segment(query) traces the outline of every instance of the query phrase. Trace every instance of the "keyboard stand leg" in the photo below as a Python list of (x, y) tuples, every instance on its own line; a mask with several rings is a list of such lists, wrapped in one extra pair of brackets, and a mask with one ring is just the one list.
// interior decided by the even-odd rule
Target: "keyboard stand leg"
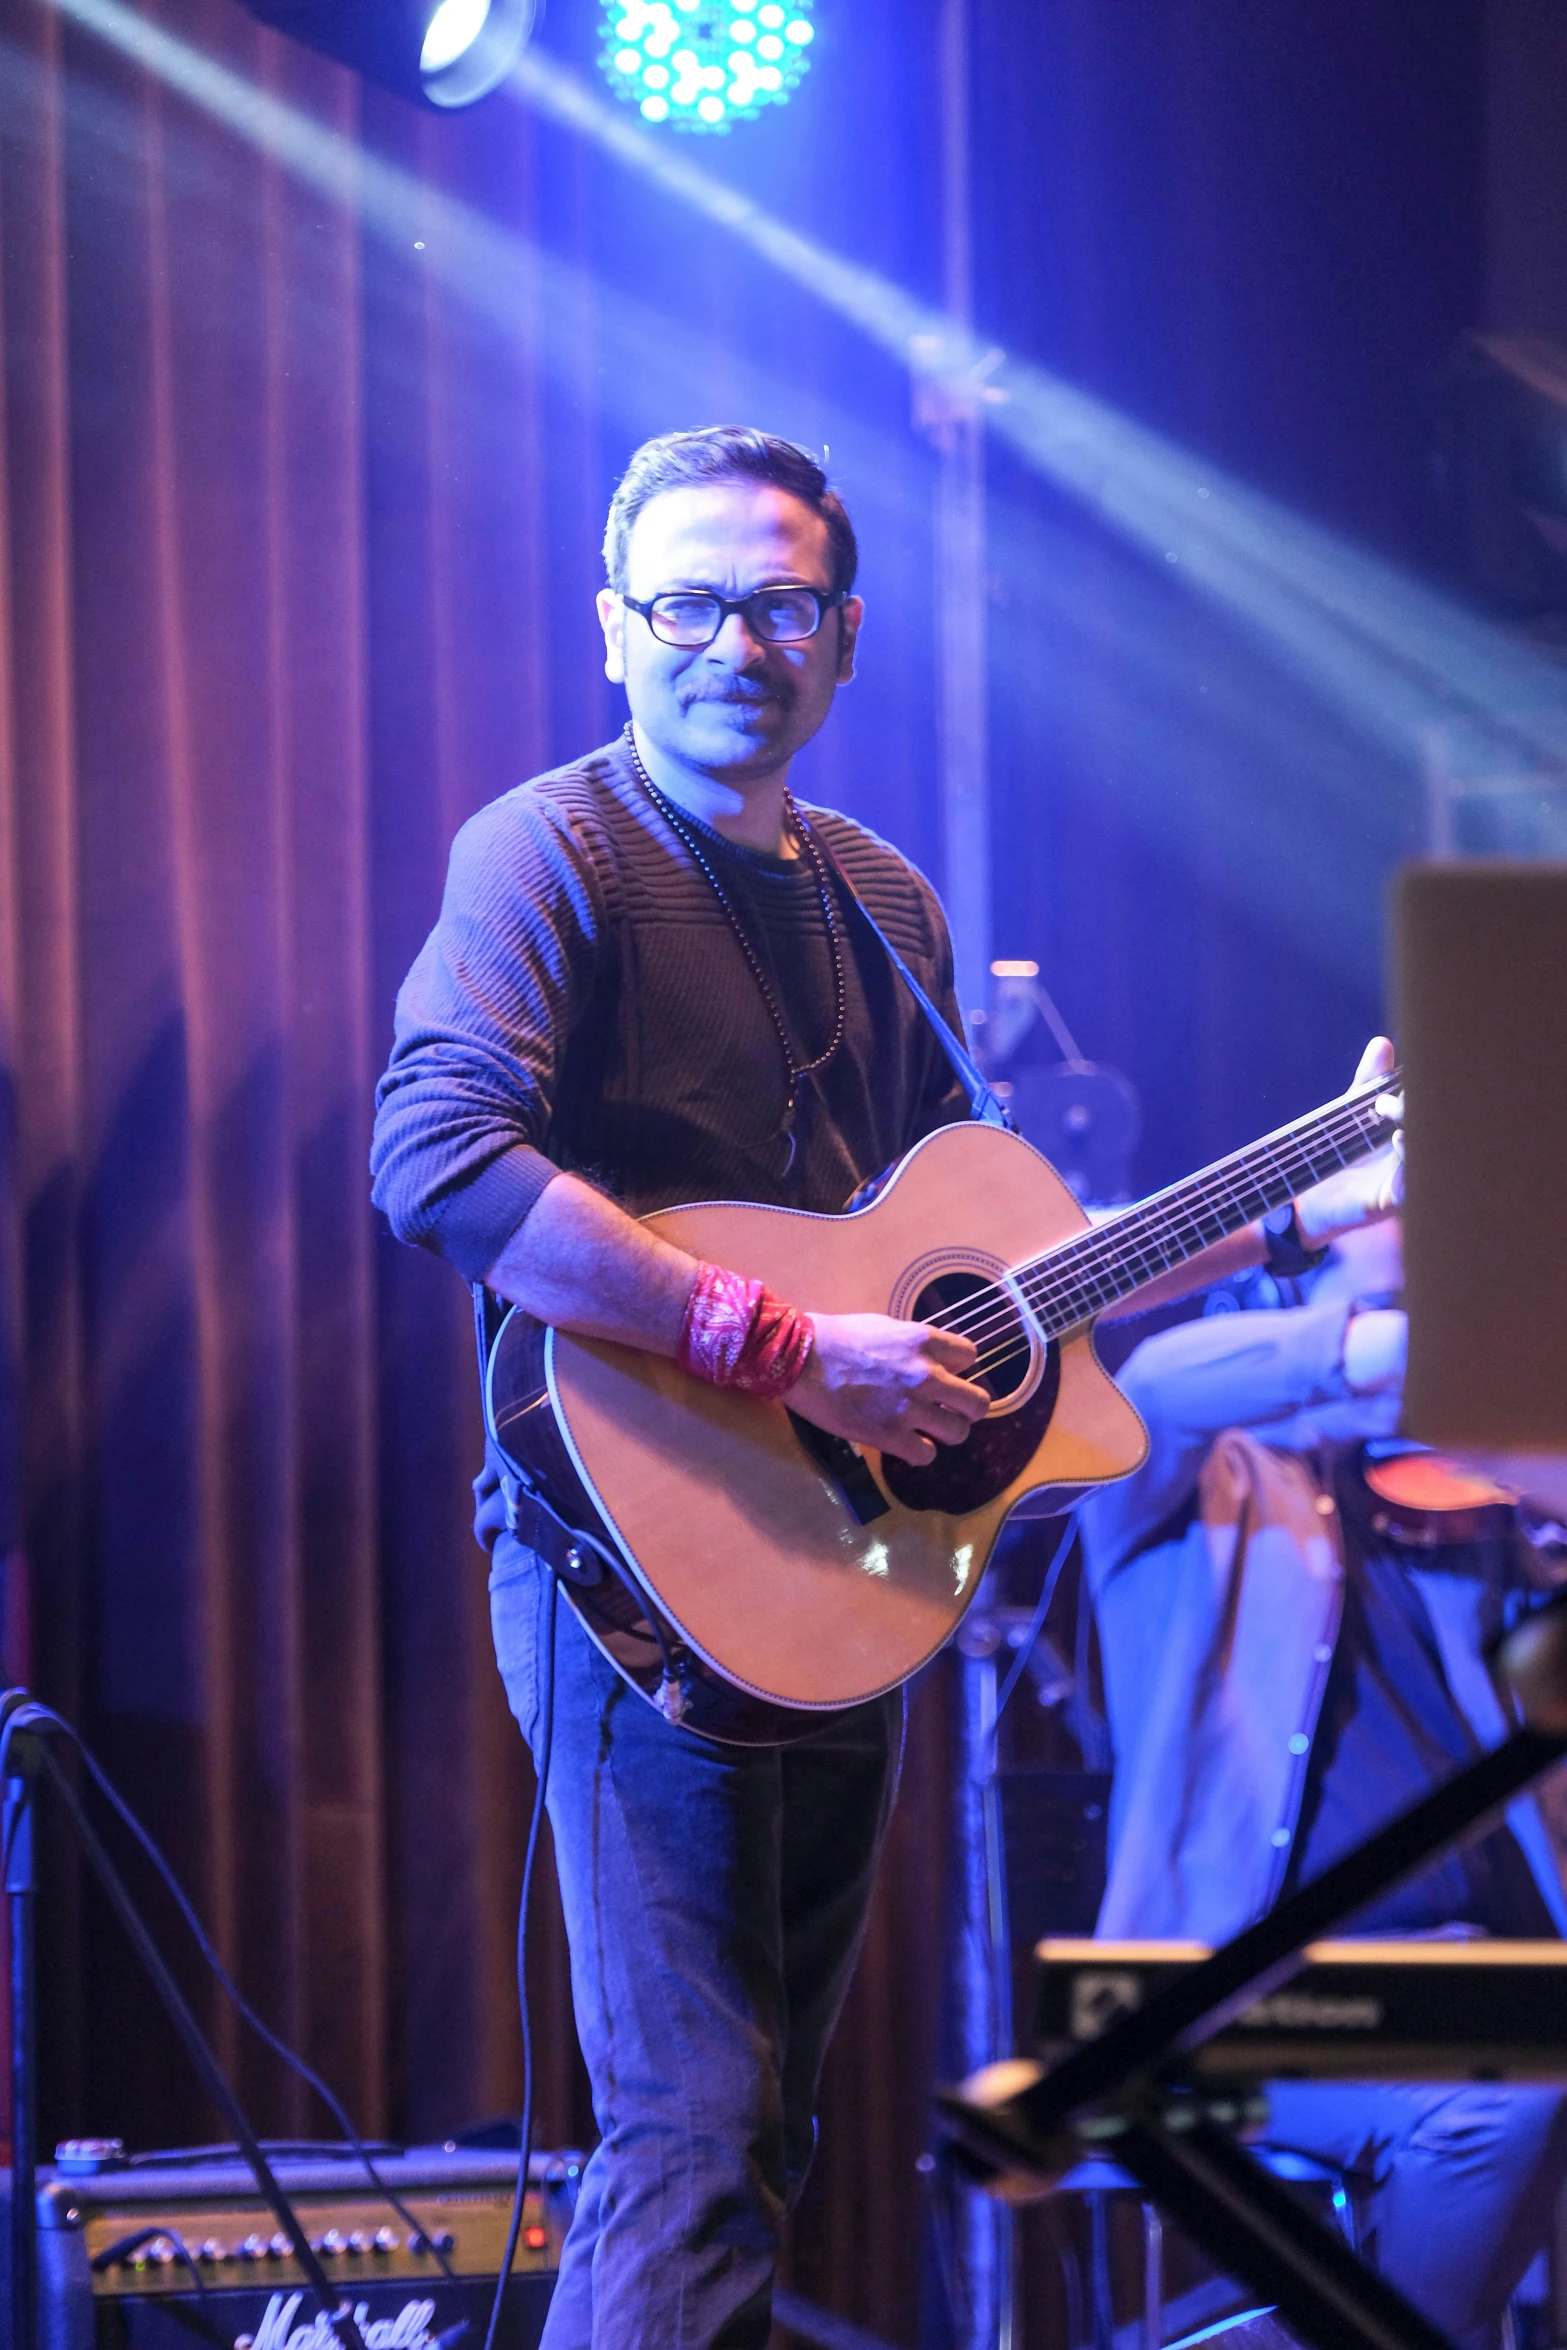
[(1140, 2118), (1114, 2139), (1115, 2160), (1136, 2175), (1165, 2211), (1224, 2268), (1278, 2307), (1286, 2321), (1321, 2350), (1452, 2350), (1451, 2342), (1258, 2166), (1219, 2126), (1207, 2121), (1174, 2131), (1156, 2119)]
[(1145, 2201), (1142, 2208), (1144, 2239), (1144, 2297), (1143, 2350), (1163, 2350), (1163, 2228), (1159, 2212), (1152, 2202)]

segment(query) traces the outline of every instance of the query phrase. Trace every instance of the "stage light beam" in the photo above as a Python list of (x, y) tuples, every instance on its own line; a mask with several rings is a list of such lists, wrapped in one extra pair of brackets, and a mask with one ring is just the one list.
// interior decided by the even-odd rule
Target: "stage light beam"
[[(705, 170), (652, 139), (556, 62), (532, 50), (521, 59), (511, 85), (519, 99), (573, 130), (758, 254), (908, 367), (917, 385), (942, 400), (981, 405), (990, 432), (1151, 560), (1217, 606), (1368, 739), (1418, 774), (1433, 730), (1462, 719), (1489, 731), (1499, 756), (1567, 759), (1567, 673), (1560, 664), (1381, 559), (1352, 545), (1068, 383), (989, 345), (958, 321), (922, 304), (891, 280), (802, 234)], [(777, 0), (752, 10), (759, 25)]]
[[(1560, 663), (1199, 460), (1075, 388), (991, 348), (881, 275), (818, 244), (646, 133), (576, 77), (530, 48), (513, 75), (515, 95), (592, 142), (796, 281), (948, 398), (1000, 398), (988, 422), (1040, 475), (1066, 489), (1115, 533), (1232, 619), (1365, 738), (1418, 774), (1430, 728), (1461, 721), (1497, 745), (1498, 756), (1559, 763), (1567, 750), (1567, 678)], [(513, 330), (528, 311), (530, 283), (557, 267), (546, 253), (237, 77), (118, 0), (54, 0), (54, 4), (310, 182), (361, 212), (368, 227), (395, 250), (420, 252), (478, 312)], [(668, 372), (667, 405), (689, 408), (698, 356), (625, 296), (606, 315), (622, 330), (628, 370)], [(1322, 784), (1361, 823), (1363, 779), (1349, 761)]]

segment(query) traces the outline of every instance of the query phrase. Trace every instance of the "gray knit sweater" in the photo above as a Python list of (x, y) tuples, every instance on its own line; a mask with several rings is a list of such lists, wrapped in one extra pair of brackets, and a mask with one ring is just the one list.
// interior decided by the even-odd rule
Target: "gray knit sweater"
[[(637, 783), (622, 741), (517, 788), (475, 815), (455, 839), (441, 915), (398, 996), (393, 1057), (379, 1088), (372, 1160), (375, 1199), (401, 1237), (439, 1251), (471, 1280), (492, 1263), (558, 1169), (585, 1173), (636, 1213), (689, 1200), (735, 1198), (829, 1212), (936, 1126), (967, 1115), (967, 1102), (933, 1033), (845, 892), (834, 889), (846, 971), (846, 1033), (829, 1065), (801, 1089), (793, 1164), (786, 1171), (784, 1057), (758, 988), (709, 882)], [(746, 851), (694, 827), (775, 989), (799, 1064), (812, 1060), (831, 1036), (834, 989), (820, 901), (810, 864)], [(894, 848), (843, 816), (807, 807), (806, 815), (955, 1031), (959, 1028), (946, 926), (931, 886)]]

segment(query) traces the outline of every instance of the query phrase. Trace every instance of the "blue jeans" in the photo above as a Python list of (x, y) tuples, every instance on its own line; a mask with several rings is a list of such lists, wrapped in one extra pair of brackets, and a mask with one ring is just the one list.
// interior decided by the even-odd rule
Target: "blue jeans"
[(1548, 2235), (1554, 2203), (1567, 2174), (1567, 2097), (1553, 2087), (1459, 2084), (1398, 2084), (1270, 2082), (1268, 2141), (1330, 2161), (1353, 2175), (1364, 2250), (1385, 2277), (1465, 2350), (1497, 2350), (1507, 2302)]
[[(556, 1604), (552, 1755), (547, 1801), (571, 1957), (574, 2008), (601, 2140), (586, 2166), (542, 2345), (551, 2350), (766, 2350), (778, 2235), (812, 2157), (817, 2076), (862, 1940), (877, 1855), (895, 1791), (902, 1709), (896, 1696), (867, 1705), (790, 1748), (725, 1749), (668, 1724), (601, 1656), (562, 1595)], [(550, 1679), (542, 1656), (548, 1579), (531, 1554), (504, 1535), (496, 1547), (489, 1588), (496, 1653), (512, 1710), (536, 1755)]]

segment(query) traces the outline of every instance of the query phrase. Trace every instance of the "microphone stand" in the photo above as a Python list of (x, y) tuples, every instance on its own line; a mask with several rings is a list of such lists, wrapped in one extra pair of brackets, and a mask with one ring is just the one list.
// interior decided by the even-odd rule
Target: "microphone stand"
[(15, 2350), (35, 2350), (37, 2335), (36, 2150), (36, 1888), (33, 1823), (33, 1779), (38, 1763), (36, 1739), (15, 1717), (28, 1703), (24, 1691), (10, 1687), (0, 1692), (0, 1733), (5, 1739), (5, 1774), (0, 1803), (0, 1848), (3, 1852), (10, 1949), (10, 2063), (12, 2162), (10, 2229), (11, 2341)]
[(78, 1843), (149, 1974), (209, 2097), (225, 2120), (339, 2344), (341, 2350), (366, 2350), (349, 2303), (339, 2299), (194, 2015), (81, 1804), (75, 1788), (50, 1749), (47, 1734), (59, 1726), (54, 1715), (18, 1688), (0, 1691), (0, 1739), (4, 1740), (3, 1834), (11, 1929), (13, 2145), (11, 2228), (11, 2350), (38, 2350), (36, 2211), (36, 2038), (33, 1814), (36, 1781), (45, 1776), (71, 1821)]

